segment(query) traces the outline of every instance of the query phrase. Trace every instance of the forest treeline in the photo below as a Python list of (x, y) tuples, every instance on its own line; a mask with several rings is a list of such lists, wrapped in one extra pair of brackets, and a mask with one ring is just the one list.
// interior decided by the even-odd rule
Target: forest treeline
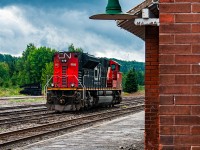
[[(23, 52), (21, 57), (15, 57), (10, 55), (4, 54), (0, 54), (0, 86), (4, 87), (19, 86), (26, 84), (35, 83), (40, 83), (44, 85), (49, 75), (53, 74), (53, 56), (54, 54), (57, 50), (46, 47), (38, 47), (38, 48), (32, 44), (29, 44)], [(144, 85), (144, 63), (142, 62), (130, 61), (126, 61), (114, 59), (116, 61), (120, 64), (121, 64), (121, 71), (123, 74), (123, 88), (125, 85), (125, 80), (126, 82), (127, 75), (130, 71), (134, 69), (136, 73), (137, 79), (137, 83), (140, 85)], [(77, 50), (82, 52), (83, 50), (80, 48), (75, 49), (72, 43), (68, 48), (69, 51)]]
[[(46, 76), (49, 72), (48, 68), (52, 68), (53, 64), (52, 61), (53, 55), (56, 51), (56, 50), (49, 48), (45, 47), (41, 47), (37, 48), (33, 44), (29, 44), (25, 50), (23, 52), (21, 57), (14, 57), (10, 55), (6, 55), (0, 54), (0, 86), (8, 87), (13, 86), (20, 86), (25, 84), (36, 83), (42, 83), (46, 80)], [(52, 74), (51, 71), (50, 74)]]

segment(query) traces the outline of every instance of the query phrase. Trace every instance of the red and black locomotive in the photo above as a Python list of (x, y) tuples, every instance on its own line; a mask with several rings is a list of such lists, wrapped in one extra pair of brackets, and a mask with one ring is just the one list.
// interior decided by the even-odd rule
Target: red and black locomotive
[(62, 112), (63, 111), (70, 111), (79, 110), (82, 108), (88, 108), (101, 105), (108, 106), (112, 106), (121, 102), (122, 98), (121, 97), (121, 93), (122, 75), (120, 71), (120, 65), (116, 62), (112, 60), (108, 60), (104, 58), (97, 58), (93, 56), (86, 53), (74, 52), (58, 52), (54, 54), (54, 72), (52, 78), (48, 82), (52, 82), (50, 86), (46, 86), (47, 100), (47, 105), (48, 109)]

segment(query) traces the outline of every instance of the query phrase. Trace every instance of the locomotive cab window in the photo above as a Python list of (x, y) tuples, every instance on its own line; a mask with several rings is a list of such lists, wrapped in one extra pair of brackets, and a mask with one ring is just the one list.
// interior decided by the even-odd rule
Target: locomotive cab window
[(112, 64), (111, 67), (112, 70), (115, 70), (116, 69), (116, 65), (114, 64)]

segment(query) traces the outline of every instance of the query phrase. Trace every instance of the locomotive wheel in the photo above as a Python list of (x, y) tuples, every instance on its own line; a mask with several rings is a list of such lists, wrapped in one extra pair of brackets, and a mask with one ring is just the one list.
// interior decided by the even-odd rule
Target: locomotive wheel
[(55, 110), (56, 115), (57, 114), (61, 114), (63, 112), (61, 111)]
[(86, 101), (84, 108), (85, 110), (89, 110), (90, 108), (89, 103)]
[(84, 108), (84, 110), (89, 110), (88, 106), (85, 105)]
[(109, 107), (112, 108), (112, 104), (109, 104)]
[(75, 104), (76, 110), (77, 111), (79, 111), (81, 108), (81, 104), (77, 104), (76, 106)]
[(91, 96), (89, 92), (88, 93), (88, 94), (86, 98), (85, 105), (86, 110), (87, 110), (93, 107), (94, 101), (93, 97)]

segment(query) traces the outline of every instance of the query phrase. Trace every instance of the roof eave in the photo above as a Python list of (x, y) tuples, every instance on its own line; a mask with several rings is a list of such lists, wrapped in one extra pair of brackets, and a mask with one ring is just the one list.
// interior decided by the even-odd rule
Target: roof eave
[[(137, 36), (143, 40), (145, 40), (145, 26), (139, 26), (134, 24), (134, 20), (136, 19), (131, 19), (129, 20), (117, 20), (117, 26), (124, 29), (125, 30), (132, 33), (133, 34)], [(142, 14), (142, 9), (147, 8), (148, 8), (153, 11), (155, 11), (153, 10), (158, 8), (156, 7), (155, 6), (158, 1), (159, 0), (145, 0), (145, 1), (133, 8), (126, 13), (128, 13), (135, 16), (136, 15), (139, 17), (137, 18), (141, 18)], [(158, 16), (157, 12), (155, 12), (155, 15)]]

